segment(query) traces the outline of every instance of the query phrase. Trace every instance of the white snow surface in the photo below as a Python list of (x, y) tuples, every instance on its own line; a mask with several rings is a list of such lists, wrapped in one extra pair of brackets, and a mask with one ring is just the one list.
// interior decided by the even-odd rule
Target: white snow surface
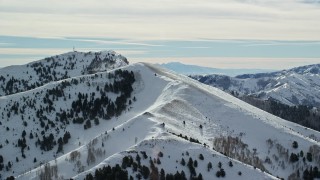
[[(83, 125), (71, 124), (64, 129), (71, 133), (70, 143), (64, 145), (64, 154), (59, 154), (54, 158), (55, 150), (42, 153), (34, 144), (35, 140), (29, 139), (27, 133), (27, 140), (31, 149), (25, 152), (26, 158), (21, 158), (20, 149), (10, 145), (18, 140), (23, 129), (29, 132), (40, 125), (33, 125), (32, 118), (35, 114), (26, 112), (25, 116), (31, 115), (27, 128), (23, 126), (19, 116), (14, 116), (9, 120), (1, 118), (0, 144), (4, 144), (4, 148), (0, 149), (0, 154), (5, 154), (9, 161), (13, 162), (13, 168), (8, 172), (4, 171), (0, 172), (5, 177), (13, 175), (18, 179), (39, 179), (39, 173), (44, 168), (44, 164), (56, 165), (59, 177), (54, 178), (68, 179), (66, 178), (83, 179), (87, 173), (92, 172), (104, 165), (111, 165), (120, 164), (124, 155), (129, 155), (134, 152), (145, 151), (151, 157), (156, 157), (159, 151), (163, 152), (164, 156), (159, 167), (170, 173), (183, 170), (189, 178), (189, 172), (187, 168), (180, 165), (180, 160), (184, 156), (187, 163), (188, 158), (185, 154), (187, 150), (192, 158), (198, 160), (196, 171), (201, 173), (205, 179), (213, 179), (217, 170), (217, 163), (222, 162), (226, 175), (225, 179), (276, 179), (277, 176), (286, 178), (298, 169), (305, 166), (299, 160), (299, 165), (290, 163), (279, 155), (276, 147), (270, 148), (266, 142), (268, 138), (289, 150), (289, 156), (291, 152), (298, 153), (302, 150), (306, 153), (312, 145), (319, 146), (320, 133), (293, 123), (284, 120), (254, 107), (216, 88), (198, 82), (187, 77), (159, 67), (155, 65), (144, 63), (137, 63), (120, 68), (124, 70), (133, 71), (135, 75), (134, 91), (133, 95), (138, 100), (131, 104), (126, 112), (119, 116), (107, 121), (101, 120), (99, 125), (83, 131)], [(237, 160), (225, 156), (214, 150), (214, 139), (227, 136), (240, 138), (247, 146), (248, 150), (256, 149), (256, 156), (261, 159), (266, 170), (269, 174)], [(62, 81), (57, 81), (32, 90), (0, 98), (0, 106), (4, 107), (11, 102), (23, 103), (21, 99), (38, 94), (40, 100), (42, 91)], [(89, 87), (70, 87), (70, 94), (77, 91), (88, 92), (95, 88), (94, 84), (107, 81), (101, 77)], [(180, 134), (197, 139), (203, 144), (205, 143), (208, 147), (187, 141), (172, 134)], [(96, 153), (95, 162), (87, 163), (88, 150), (93, 148)], [(70, 161), (70, 153), (75, 151), (80, 152), (81, 156), (74, 161)], [(63, 108), (67, 106), (69, 102), (62, 101), (56, 106)], [(293, 140), (298, 142), (299, 148), (295, 149), (291, 148)], [(207, 172), (207, 162), (212, 162), (213, 170)], [(264, 162), (267, 156), (273, 160), (272, 165)], [(203, 161), (196, 158), (201, 153), (205, 156)], [(280, 157), (279, 163), (272, 159), (273, 155)], [(88, 78), (94, 75), (84, 75), (75, 78)], [(233, 161), (234, 167), (227, 166), (229, 161)], [(5, 131), (7, 126), (16, 130)], [(33, 163), (33, 157), (37, 157), (37, 163)], [(105, 77), (104, 71), (97, 76)], [(284, 161), (284, 168), (281, 167), (280, 161)], [(9, 139), (9, 144), (5, 145), (5, 139)], [(15, 161), (16, 156), (19, 156), (20, 162)], [(148, 165), (148, 159), (141, 163)], [(238, 171), (242, 171), (242, 176), (237, 175)], [(320, 165), (314, 161), (310, 165)], [(129, 170), (129, 174), (136, 175)], [(113, 94), (114, 99), (118, 94)], [(56, 116), (52, 114), (52, 120)], [(37, 105), (42, 105), (40, 101)], [(204, 128), (199, 128), (200, 124)]]

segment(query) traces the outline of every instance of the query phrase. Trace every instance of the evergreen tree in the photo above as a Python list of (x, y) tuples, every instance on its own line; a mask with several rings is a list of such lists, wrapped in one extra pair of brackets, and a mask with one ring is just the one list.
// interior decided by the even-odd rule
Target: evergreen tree
[(290, 162), (292, 162), (293, 163), (298, 161), (299, 160), (299, 156), (298, 158), (297, 154), (291, 153), (290, 158)]
[(190, 173), (191, 178), (192, 177), (196, 176), (196, 172), (194, 166), (193, 165), (193, 161), (191, 157), (190, 157), (187, 165), (189, 169)]
[(9, 176), (11, 177), (7, 177), (6, 180), (14, 180), (15, 179), (14, 176)]
[(198, 164), (197, 160), (194, 160), (194, 167), (197, 167), (198, 165)]
[(158, 153), (158, 157), (163, 157), (163, 153), (161, 151)]
[(32, 131), (29, 136), (30, 139), (33, 139), (34, 135), (33, 137)]
[(99, 125), (99, 120), (100, 119), (96, 118), (94, 120), (95, 125)]
[(317, 166), (313, 167), (313, 169), (312, 174), (314, 178), (319, 178), (320, 176), (320, 174)]
[(85, 180), (94, 180), (94, 178), (92, 174), (90, 173), (86, 175)]
[(173, 179), (181, 179), (181, 176), (179, 172), (177, 171), (173, 177)]
[(181, 165), (184, 166), (185, 166), (185, 161), (183, 157), (180, 162)]
[(23, 139), (26, 135), (26, 131), (24, 130), (23, 130), (22, 135)]
[(312, 155), (309, 151), (307, 154), (307, 157), (306, 157), (309, 162), (312, 162)]
[(187, 180), (186, 176), (184, 171), (182, 170), (180, 174), (181, 176), (181, 178), (179, 179), (183, 180)]
[(165, 172), (161, 167), (160, 174), (160, 180), (165, 180)]
[(204, 158), (202, 154), (200, 154), (199, 157), (200, 160), (204, 160)]
[(207, 170), (210, 171), (211, 168), (212, 170), (212, 163), (210, 161), (207, 166)]
[(225, 177), (226, 173), (225, 173), (224, 169), (222, 169), (220, 170), (221, 176), (221, 177)]
[(232, 161), (229, 161), (229, 166), (232, 167), (233, 167), (233, 165)]
[(68, 141), (71, 137), (71, 136), (70, 132), (66, 131), (63, 137), (63, 143), (66, 144), (68, 143)]
[(303, 157), (304, 155), (303, 151), (301, 149), (300, 153), (300, 157)]
[(141, 158), (140, 157), (138, 153), (136, 156), (136, 160), (140, 166), (141, 161), (140, 163)]
[(309, 171), (307, 170), (309, 169), (305, 169), (305, 171), (303, 173), (303, 179), (305, 180), (309, 180), (313, 179)]
[(148, 167), (144, 166), (142, 166), (141, 171), (141, 173), (144, 179), (147, 179), (149, 177), (150, 173), (150, 171)]

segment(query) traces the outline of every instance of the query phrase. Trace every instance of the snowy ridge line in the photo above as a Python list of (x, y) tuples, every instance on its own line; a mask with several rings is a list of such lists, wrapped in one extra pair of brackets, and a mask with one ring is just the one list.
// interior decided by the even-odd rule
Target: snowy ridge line
[[(239, 109), (243, 109), (246, 110), (246, 113), (250, 113), (254, 116), (258, 117), (262, 117), (258, 115), (263, 115), (261, 116), (266, 118), (262, 119), (260, 120), (262, 120), (268, 124), (273, 123), (277, 128), (276, 124), (277, 125), (274, 121), (275, 120), (279, 122), (277, 123), (285, 123), (285, 124), (301, 128), (305, 128), (305, 127), (295, 123), (287, 121), (275, 116), (268, 113), (241, 100), (227, 93), (226, 93), (219, 89), (205, 84), (199, 84), (199, 82), (184, 75), (177, 74), (172, 71), (163, 69), (164, 68), (148, 63), (143, 63), (147, 67), (151, 69), (156, 73), (162, 74), (162, 75), (176, 79), (183, 80), (183, 82), (193, 86), (193, 87), (211, 95), (213, 91), (215, 95), (222, 100), (237, 106)], [(312, 139), (307, 136), (294, 131), (290, 130), (290, 128), (282, 124), (280, 124), (285, 130), (289, 130), (302, 138), (306, 138), (315, 143), (320, 144), (319, 142)], [(308, 128), (308, 131), (310, 131), (314, 133), (319, 133), (319, 132)], [(271, 122), (270, 118), (274, 119)]]
[[(58, 170), (58, 178), (65, 179), (73, 177), (83, 180), (87, 172), (93, 172), (105, 165), (113, 166), (120, 164), (123, 157), (131, 153), (145, 151), (150, 158), (156, 158), (160, 150), (165, 154), (160, 158), (161, 162), (157, 166), (172, 174), (183, 170), (189, 178), (190, 172), (188, 167), (180, 164), (181, 158), (192, 158), (198, 161), (197, 173), (201, 173), (204, 179), (211, 179), (219, 169), (216, 165), (221, 161), (226, 173), (226, 179), (272, 179), (277, 176), (287, 178), (298, 170), (302, 172), (310, 166), (320, 166), (320, 157), (317, 153), (320, 144), (311, 138), (320, 139), (320, 133), (283, 120), (260, 110), (216, 88), (207, 86), (189, 78), (147, 63), (138, 63), (119, 68), (125, 72), (133, 72), (134, 80), (129, 99), (125, 100), (126, 105), (123, 112), (105, 121), (105, 116), (85, 117), (82, 113), (89, 113), (80, 109), (84, 107), (93, 108), (89, 104), (99, 105), (104, 108), (101, 101), (94, 99), (101, 98), (105, 92), (109, 104), (125, 91), (114, 91), (109, 89), (116, 78), (105, 74), (114, 71), (100, 72), (95, 74), (78, 76), (66, 80), (85, 78), (83, 82), (71, 84), (61, 92), (54, 92), (46, 98), (45, 90), (64, 81), (49, 83), (42, 87), (35, 90), (39, 91), (44, 90), (35, 100), (29, 99), (25, 102), (24, 98), (33, 92), (20, 93), (13, 96), (5, 96), (0, 106), (11, 114), (11, 118), (6, 117), (7, 113), (3, 113), (2, 124), (0, 134), (8, 138), (10, 143), (1, 142), (4, 146), (1, 152), (7, 152), (10, 156), (4, 158), (5, 166), (10, 160), (14, 164), (12, 169), (1, 171), (6, 176), (11, 175), (11, 171), (16, 171), (15, 175), (21, 179), (32, 179), (36, 180), (40, 178), (40, 171), (39, 162), (45, 162)], [(65, 132), (70, 132), (72, 138), (63, 147), (62, 153), (55, 146), (47, 151), (36, 146), (37, 138), (29, 138), (30, 130), (34, 134), (44, 130), (46, 124), (50, 125), (43, 135), (48, 136), (51, 132), (56, 137), (62, 137)], [(26, 150), (26, 158), (19, 157), (20, 148), (15, 146), (16, 142), (22, 137), (22, 129), (27, 131), (26, 141), (31, 150)], [(296, 155), (301, 151), (306, 155), (311, 151), (314, 161), (305, 160), (306, 166), (301, 158), (293, 162), (289, 157), (291, 153)], [(172, 135), (167, 132), (179, 134), (206, 144), (208, 148), (195, 144)], [(34, 102), (25, 114), (20, 108)], [(209, 161), (213, 163), (213, 169), (208, 173), (206, 165)], [(145, 158), (140, 164), (149, 167), (149, 158)], [(127, 167), (127, 172), (135, 178), (138, 174)], [(52, 99), (52, 103), (41, 104), (41, 99), (45, 97), (47, 102)], [(43, 109), (43, 113), (39, 113), (39, 122), (35, 115), (38, 109)], [(90, 129), (86, 127), (87, 121), (94, 123)], [(71, 108), (64, 119), (61, 114), (70, 108)], [(99, 109), (102, 114), (107, 115), (107, 109)], [(75, 116), (86, 118), (79, 123)], [(234, 162), (234, 167), (228, 167), (228, 161)], [(71, 157), (72, 152), (78, 153), (80, 156)], [(199, 158), (200, 153), (204, 155), (205, 161)], [(28, 121), (28, 126), (24, 125), (22, 120)], [(295, 140), (298, 147), (291, 146)], [(54, 109), (53, 112), (48, 109), (51, 105)], [(191, 155), (186, 156), (185, 148)], [(79, 110), (73, 117), (71, 111), (75, 112)], [(50, 123), (54, 123), (56, 127), (52, 128)], [(38, 158), (36, 162), (32, 161), (34, 157)], [(58, 154), (55, 159), (52, 153)], [(20, 160), (15, 162), (16, 155)], [(100, 123), (95, 123), (97, 117)], [(11, 103), (6, 107), (6, 102)], [(42, 115), (48, 118), (42, 119)], [(43, 120), (44, 126), (40, 125)], [(37, 126), (41, 131), (36, 130)], [(270, 162), (265, 160), (269, 158)]]

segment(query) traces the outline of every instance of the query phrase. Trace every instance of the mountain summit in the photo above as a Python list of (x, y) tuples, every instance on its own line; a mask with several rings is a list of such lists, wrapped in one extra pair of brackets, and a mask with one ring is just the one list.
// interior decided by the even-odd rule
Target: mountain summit
[(79, 52), (76, 51), (63, 54), (45, 58), (41, 60), (37, 61), (24, 65), (18, 65), (6, 67), (0, 69), (0, 96), (12, 94), (32, 89), (53, 81), (57, 81), (76, 76), (104, 71), (124, 66), (129, 64), (126, 58), (119, 54), (113, 51), (89, 52)]

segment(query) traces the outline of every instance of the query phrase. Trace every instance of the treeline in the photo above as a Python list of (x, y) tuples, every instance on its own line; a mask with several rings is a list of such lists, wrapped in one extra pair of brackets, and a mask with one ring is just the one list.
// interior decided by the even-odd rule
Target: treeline
[[(33, 96), (21, 96), (19, 101), (11, 101), (1, 108), (1, 116), (8, 121), (14, 117), (20, 118), (24, 129), (20, 137), (12, 142), (5, 140), (6, 145), (11, 143), (16, 147), (20, 149), (22, 158), (26, 159), (25, 151), (30, 149), (30, 143), (35, 143), (36, 147), (44, 151), (51, 151), (55, 149), (56, 153), (63, 152), (63, 146), (68, 143), (72, 135), (70, 132), (66, 131), (66, 127), (71, 123), (82, 124), (85, 130), (91, 128), (93, 124), (97, 126), (100, 124), (99, 119), (103, 119), (107, 120), (115, 116), (119, 116), (132, 102), (137, 99), (131, 97), (133, 90), (132, 86), (135, 80), (133, 71), (122, 70), (118, 69), (111, 73), (104, 73), (91, 75), (64, 81), (58, 83), (53, 87), (49, 89), (44, 89), (32, 93)], [(0, 172), (5, 168), (8, 172), (11, 168), (12, 164), (9, 160), (4, 157), (6, 162), (2, 159), (2, 163), (0, 163)], [(88, 86), (91, 90), (86, 93), (71, 91), (81, 86)], [(28, 124), (36, 126), (36, 130), (27, 132)], [(15, 127), (6, 126), (4, 131), (14, 131)], [(67, 107), (62, 108), (57, 105), (64, 101)], [(24, 112), (33, 112), (34, 116)], [(17, 165), (20, 160), (17, 156), (16, 158)], [(2, 148), (3, 144), (0, 144), (0, 148)], [(37, 162), (36, 158), (33, 163)], [(3, 123), (0, 120), (0, 125)]]
[[(76, 62), (69, 61), (65, 61), (65, 65), (61, 64), (59, 60), (56, 60), (52, 57), (49, 58), (45, 58), (45, 61), (50, 64), (45, 64), (41, 62), (36, 62), (30, 65), (27, 65), (27, 67), (30, 67), (29, 71), (24, 72), (27, 77), (34, 80), (34, 82), (29, 81), (29, 80), (14, 78), (14, 76), (9, 77), (9, 74), (7, 74), (7, 78), (1, 75), (0, 78), (0, 83), (1, 81), (0, 87), (4, 93), (5, 94), (0, 94), (1, 95), (8, 95), (16, 93), (25, 91), (39, 87), (49, 82), (61, 80), (65, 79), (70, 77), (67, 71), (62, 72), (54, 70), (58, 67), (63, 67), (64, 70), (74, 68)], [(33, 70), (34, 71), (37, 77), (38, 78), (36, 78), (31, 75)], [(75, 58), (71, 56), (67, 59), (73, 59)]]
[[(201, 173), (197, 174), (195, 170), (198, 164), (193, 162), (191, 157), (187, 165), (190, 172), (190, 177), (186, 176), (186, 174), (183, 170), (180, 172), (178, 171), (174, 174), (165, 172), (164, 169), (158, 170), (157, 165), (161, 164), (160, 158), (164, 157), (163, 156), (163, 152), (158, 152), (158, 157), (153, 159), (149, 158), (149, 166), (141, 165), (141, 158), (137, 152), (135, 159), (131, 155), (123, 157), (121, 166), (118, 164), (112, 167), (110, 165), (97, 169), (94, 174), (88, 173), (84, 179), (85, 180), (106, 180), (104, 179), (112, 180), (121, 179), (125, 180), (130, 179), (130, 180), (137, 179), (143, 179), (164, 180), (185, 180), (189, 179), (194, 180), (202, 180), (203, 178)], [(129, 176), (128, 172), (128, 168), (132, 169), (132, 171), (135, 176), (134, 178), (132, 175)], [(141, 151), (142, 158), (147, 159), (148, 157), (145, 152)]]
[(273, 99), (269, 99), (265, 101), (251, 96), (244, 96), (240, 97), (237, 97), (244, 101), (258, 108), (268, 112), (274, 115), (284, 119), (301, 125), (315, 130), (320, 131), (320, 113), (313, 110), (312, 107), (307, 106), (303, 105), (295, 106), (290, 106), (277, 101)]
[[(118, 116), (125, 110), (127, 106), (127, 101), (130, 105), (132, 103), (130, 99), (131, 95), (133, 91), (132, 85), (135, 81), (133, 72), (118, 70), (116, 70), (114, 76), (110, 74), (108, 78), (115, 78), (114, 83), (106, 83), (104, 87), (97, 86), (96, 90), (101, 93), (99, 98), (96, 94), (97, 93), (93, 92), (88, 95), (88, 93), (81, 93), (79, 92), (76, 100), (72, 102), (70, 113), (66, 113), (66, 111), (62, 111), (60, 115), (60, 120), (63, 121), (67, 120), (69, 116), (69, 118), (73, 118), (73, 123), (81, 124), (86, 121), (85, 129), (92, 127), (88, 121), (96, 118), (109, 119), (114, 116)], [(108, 91), (116, 94), (120, 94), (114, 102), (107, 96)]]

